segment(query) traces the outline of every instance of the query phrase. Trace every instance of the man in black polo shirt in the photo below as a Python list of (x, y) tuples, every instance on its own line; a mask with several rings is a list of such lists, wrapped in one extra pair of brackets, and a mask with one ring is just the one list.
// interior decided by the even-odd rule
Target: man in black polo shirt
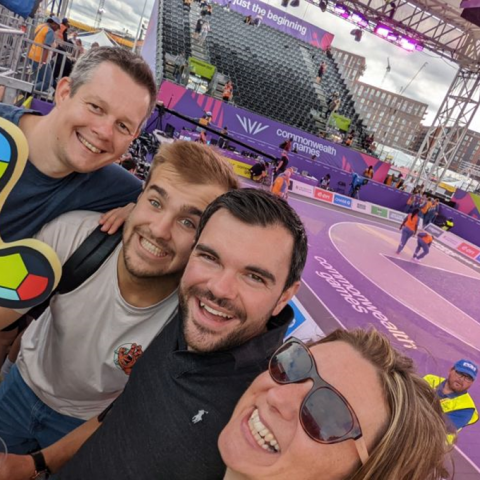
[(47, 467), (55, 472), (85, 443), (75, 457), (53, 478), (101, 480), (119, 478), (131, 479), (206, 480), (222, 479), (225, 469), (217, 448), (218, 435), (227, 422), (237, 401), (256, 376), (267, 368), (269, 357), (281, 343), (294, 313), (287, 303), (297, 291), (307, 252), (307, 240), (303, 225), (293, 209), (285, 202), (262, 190), (246, 189), (222, 195), (206, 209), (199, 224), (195, 245), (180, 286), (180, 311), (177, 319), (172, 321), (151, 344), (134, 368), (124, 392), (108, 411), (86, 423), (60, 441), (43, 451)]

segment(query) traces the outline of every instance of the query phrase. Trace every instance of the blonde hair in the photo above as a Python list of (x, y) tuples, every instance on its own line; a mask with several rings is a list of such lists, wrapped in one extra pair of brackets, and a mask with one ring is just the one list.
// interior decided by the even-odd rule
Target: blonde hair
[(314, 345), (341, 340), (349, 344), (376, 367), (378, 374), (390, 412), (390, 418), (378, 438), (367, 462), (355, 472), (349, 475), (345, 480), (435, 480), (449, 477), (443, 464), (450, 448), (447, 443), (447, 430), (442, 409), (434, 391), (421, 377), (416, 374), (413, 361), (393, 348), (387, 338), (374, 329), (366, 330), (359, 329), (348, 331), (338, 329)]
[(222, 186), (226, 191), (234, 190), (239, 188), (239, 183), (231, 165), (226, 159), (215, 152), (210, 147), (195, 142), (181, 141), (177, 141), (169, 144), (162, 144), (159, 150), (153, 159), (148, 179), (146, 183), (147, 186), (154, 170), (161, 165), (172, 167), (185, 183), (191, 184), (204, 185), (210, 184)]

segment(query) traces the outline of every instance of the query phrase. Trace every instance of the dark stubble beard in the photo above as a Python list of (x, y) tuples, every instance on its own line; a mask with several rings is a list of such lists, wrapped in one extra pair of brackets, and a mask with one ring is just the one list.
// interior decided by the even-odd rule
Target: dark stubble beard
[[(271, 316), (273, 309), (263, 318), (259, 318), (256, 322), (247, 322), (248, 319), (245, 311), (240, 309), (227, 300), (215, 297), (211, 291), (201, 289), (197, 287), (191, 287), (185, 290), (181, 289), (179, 293), (179, 305), (180, 317), (183, 321), (183, 332), (186, 343), (190, 349), (201, 353), (218, 352), (230, 350), (243, 344), (266, 330), (266, 325)], [(195, 321), (188, 309), (188, 300), (193, 297), (208, 300), (223, 308), (227, 309), (234, 314), (235, 322), (241, 321), (239, 326), (233, 331), (225, 335), (211, 330), (207, 328)], [(253, 328), (255, 324), (258, 328)]]

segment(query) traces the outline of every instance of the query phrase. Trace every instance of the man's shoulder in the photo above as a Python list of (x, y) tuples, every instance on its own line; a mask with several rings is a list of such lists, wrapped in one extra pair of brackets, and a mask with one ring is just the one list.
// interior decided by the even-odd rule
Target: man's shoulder
[(101, 214), (95, 212), (85, 211), (73, 211), (64, 214), (52, 221), (46, 224), (35, 237), (51, 246), (56, 252), (63, 264), (69, 257), (93, 231), (98, 225)]
[(25, 114), (34, 114), (39, 115), (40, 113), (35, 111), (11, 105), (0, 103), (0, 117), (17, 125), (18, 125), (21, 117)]

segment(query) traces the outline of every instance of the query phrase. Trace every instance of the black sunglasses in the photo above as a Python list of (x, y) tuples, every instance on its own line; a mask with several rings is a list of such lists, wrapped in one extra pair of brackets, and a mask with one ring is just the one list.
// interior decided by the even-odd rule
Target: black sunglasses
[(303, 400), (299, 414), (302, 427), (312, 440), (324, 444), (333, 444), (353, 439), (362, 464), (366, 462), (369, 456), (358, 419), (353, 409), (343, 395), (331, 385), (321, 378), (318, 372), (314, 358), (307, 346), (295, 338), (290, 338), (271, 357), (269, 365), (269, 371), (272, 378), (277, 384), (287, 384), (303, 382), (311, 379), (314, 383), (312, 388)]

